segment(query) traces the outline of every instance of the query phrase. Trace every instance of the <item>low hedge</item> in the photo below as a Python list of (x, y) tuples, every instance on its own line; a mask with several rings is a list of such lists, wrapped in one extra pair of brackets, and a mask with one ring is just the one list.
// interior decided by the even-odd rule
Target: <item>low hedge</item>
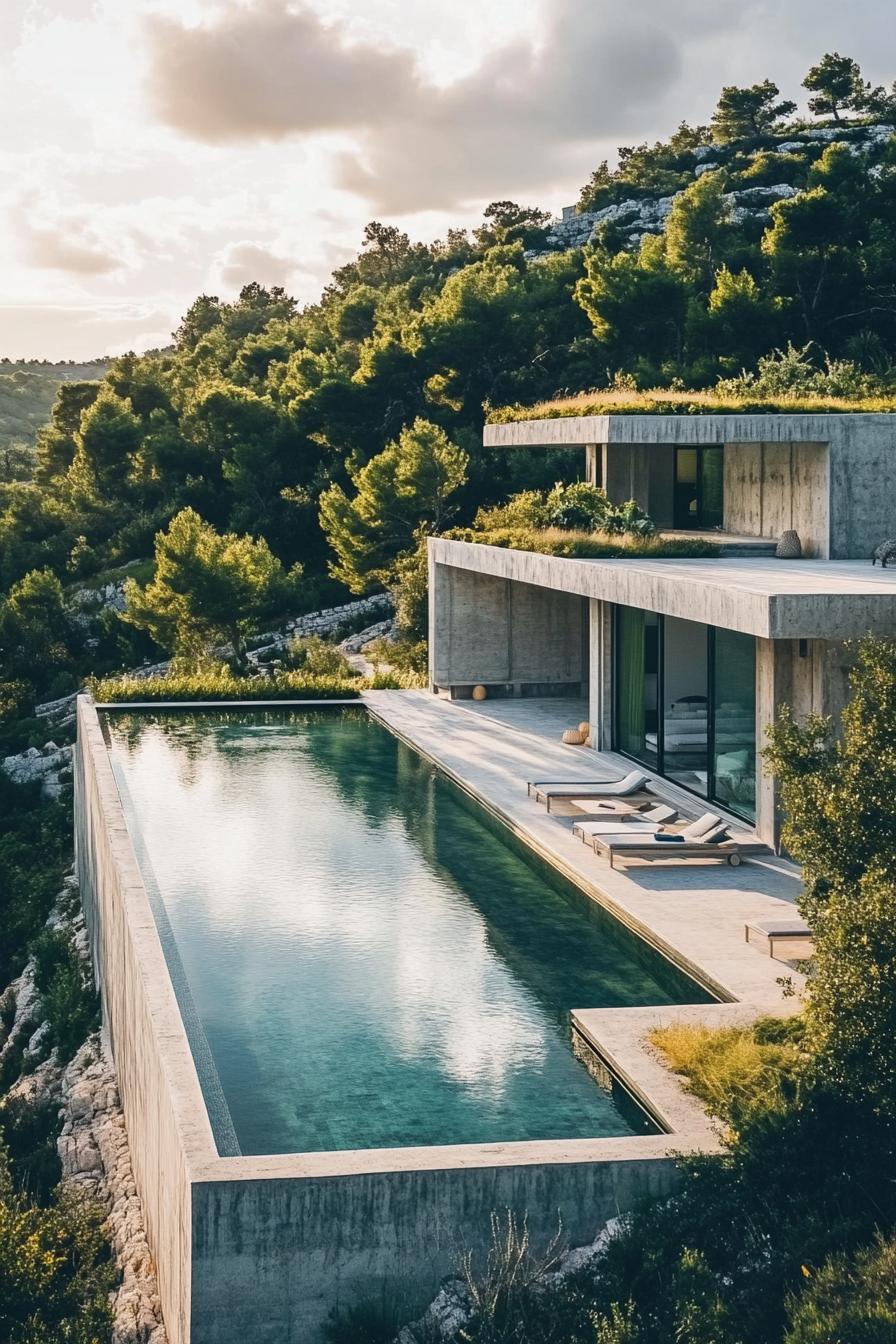
[(147, 678), (129, 676), (95, 679), (87, 686), (98, 703), (119, 703), (185, 701), (277, 700), (301, 699), (316, 700), (357, 699), (363, 689), (397, 689), (400, 685), (399, 678), (379, 677), (373, 679), (309, 677), (299, 672), (281, 672), (271, 677), (253, 677), (239, 678), (221, 673), (174, 674)]
[(500, 528), (481, 532), (471, 529), (465, 531), (455, 530), (449, 536), (476, 543), (570, 558), (600, 559), (629, 558), (690, 558), (713, 557), (719, 555), (719, 545), (712, 541), (699, 539), (671, 539), (658, 535), (647, 537), (620, 536), (556, 529), (514, 528)]

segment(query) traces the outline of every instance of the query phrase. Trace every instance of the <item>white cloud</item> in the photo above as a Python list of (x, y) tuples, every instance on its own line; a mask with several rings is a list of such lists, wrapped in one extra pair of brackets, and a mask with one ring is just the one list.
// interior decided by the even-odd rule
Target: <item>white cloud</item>
[(0, 354), (85, 355), (143, 340), (153, 345), (203, 289), (230, 297), (249, 279), (285, 284), (302, 302), (315, 300), (331, 269), (356, 251), (364, 224), (375, 214), (421, 237), (443, 236), (450, 224), (475, 224), (486, 201), (507, 197), (556, 209), (572, 200), (595, 164), (620, 144), (667, 135), (680, 119), (707, 120), (721, 85), (772, 77), (793, 97), (806, 70), (825, 50), (849, 51), (876, 84), (896, 76), (896, 27), (883, 0), (846, 7), (838, 0), (634, 0), (416, 0), (108, 0), (5, 0), (0, 58), (0, 265), (7, 308), (0, 326)]

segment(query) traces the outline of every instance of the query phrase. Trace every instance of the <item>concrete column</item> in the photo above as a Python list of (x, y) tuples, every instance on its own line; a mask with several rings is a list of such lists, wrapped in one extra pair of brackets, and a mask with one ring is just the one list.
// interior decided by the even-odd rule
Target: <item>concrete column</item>
[(595, 444), (585, 444), (585, 479), (589, 484), (600, 487), (602, 483), (603, 446)]
[(589, 717), (593, 747), (598, 750), (612, 750), (613, 683), (612, 604), (594, 599), (589, 602)]
[[(793, 662), (790, 641), (778, 641), (756, 638), (756, 728), (757, 752), (761, 752), (767, 741), (766, 728), (776, 720), (780, 705), (792, 703), (794, 685), (793, 678)], [(757, 803), (756, 830), (761, 839), (778, 851), (780, 847), (780, 821), (777, 780), (768, 772), (762, 758), (757, 756)]]

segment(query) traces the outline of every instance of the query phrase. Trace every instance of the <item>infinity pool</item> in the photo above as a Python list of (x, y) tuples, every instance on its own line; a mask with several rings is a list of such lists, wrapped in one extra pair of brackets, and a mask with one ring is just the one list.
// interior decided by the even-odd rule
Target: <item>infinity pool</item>
[(151, 900), (221, 1155), (232, 1155), (619, 1135), (645, 1131), (650, 1123), (625, 1096), (599, 1085), (572, 1051), (570, 1008), (707, 1001), (706, 994), (555, 874), (510, 846), (484, 811), (362, 710), (305, 712), (108, 713), (104, 723), (134, 845)]

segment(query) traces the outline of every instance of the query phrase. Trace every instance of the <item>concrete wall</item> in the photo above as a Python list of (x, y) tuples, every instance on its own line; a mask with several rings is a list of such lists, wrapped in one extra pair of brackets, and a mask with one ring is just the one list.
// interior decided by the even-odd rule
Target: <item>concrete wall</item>
[(724, 449), (724, 526), (726, 531), (747, 536), (777, 538), (787, 529), (795, 529), (799, 534), (806, 556), (826, 559), (829, 549), (829, 515), (828, 444), (796, 443), (729, 443)]
[[(175, 1053), (186, 1041), (148, 901), (131, 846), (118, 793), (96, 713), (85, 697), (79, 697), (75, 779), (75, 833), (77, 869), (98, 986), (102, 994), (103, 1025), (111, 1045), (127, 1127), (135, 1181), (143, 1202), (147, 1236), (156, 1265), (163, 1314), (171, 1344), (188, 1344), (190, 1333), (191, 1198), (186, 1156), (181, 1136), (185, 1117), (177, 1117), (169, 1069), (159, 1047), (159, 1032), (169, 1034)], [(193, 1121), (201, 1127), (205, 1106)]]
[[(757, 746), (765, 746), (767, 726), (776, 721), (782, 704), (790, 706), (798, 719), (804, 719), (811, 714), (831, 716), (837, 721), (848, 700), (851, 657), (845, 644), (839, 641), (813, 640), (775, 640), (757, 639)], [(781, 821), (776, 781), (760, 766), (757, 795), (757, 832), (768, 843), (779, 849)]]
[(528, 1225), (534, 1248), (544, 1248), (559, 1228), (572, 1245), (590, 1242), (604, 1222), (645, 1195), (667, 1192), (676, 1178), (673, 1159), (499, 1166), (460, 1170), (392, 1171), (318, 1180), (239, 1180), (206, 1182), (194, 1188), (193, 1344), (287, 1344), (315, 1339), (332, 1309), (364, 1301), (404, 1300), (412, 1313), (432, 1298), (441, 1279), (457, 1266), (460, 1249), (469, 1248), (481, 1257), (488, 1251), (492, 1211), (528, 1212)]
[(434, 565), (431, 570), (430, 633), (431, 681), (438, 687), (469, 686), (476, 683), (546, 686), (582, 683), (587, 677), (587, 604), (575, 595), (446, 566)]
[(673, 527), (674, 517), (675, 449), (666, 445), (646, 443), (642, 444), (606, 444), (602, 446), (603, 475), (604, 487), (611, 503), (620, 504), (634, 498), (659, 527)]

